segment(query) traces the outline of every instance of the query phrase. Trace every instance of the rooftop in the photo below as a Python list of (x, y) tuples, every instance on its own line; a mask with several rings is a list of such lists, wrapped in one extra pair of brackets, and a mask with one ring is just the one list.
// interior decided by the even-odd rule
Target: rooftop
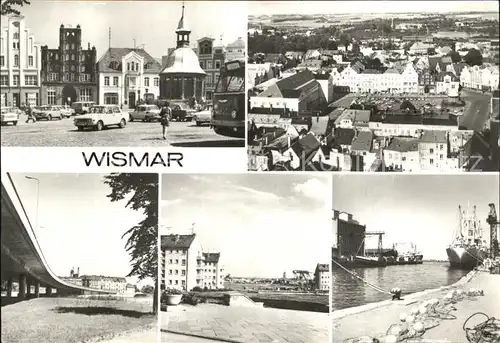
[(418, 140), (414, 138), (398, 137), (394, 137), (390, 142), (390, 143), (386, 148), (386, 150), (399, 152), (403, 152), (418, 151)]
[(187, 249), (190, 247), (194, 240), (196, 236), (195, 234), (186, 235), (170, 234), (168, 235), (162, 235), (161, 238), (161, 248), (162, 250), (167, 249)]
[(372, 131), (360, 131), (357, 136), (353, 139), (352, 144), (351, 150), (354, 151), (367, 151), (367, 152), (371, 150), (373, 135)]
[(447, 133), (444, 131), (428, 130), (424, 130), (419, 140), (420, 143), (446, 143), (447, 141)]

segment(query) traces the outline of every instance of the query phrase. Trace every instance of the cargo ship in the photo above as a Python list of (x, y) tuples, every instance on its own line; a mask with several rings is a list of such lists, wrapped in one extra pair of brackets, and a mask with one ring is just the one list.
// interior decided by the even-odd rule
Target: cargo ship
[(469, 213), (469, 209), (463, 210), (459, 205), (459, 223), (454, 232), (452, 242), (446, 250), (449, 261), (451, 267), (470, 270), (481, 264), (483, 260), (487, 255), (487, 245), (485, 240), (483, 240), (481, 227), (476, 215), (476, 206), (473, 207), (472, 213)]

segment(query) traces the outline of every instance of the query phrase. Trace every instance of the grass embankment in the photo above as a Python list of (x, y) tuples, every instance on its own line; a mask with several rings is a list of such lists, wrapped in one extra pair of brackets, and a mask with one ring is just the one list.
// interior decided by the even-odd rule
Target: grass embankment
[(151, 313), (152, 307), (152, 301), (146, 302), (142, 298), (140, 302), (134, 299), (114, 298), (103, 299), (87, 298), (38, 298), (3, 307), (1, 311), (1, 342), (6, 343), (12, 342), (33, 343), (49, 342), (56, 343), (97, 342), (101, 340), (108, 339), (124, 333), (149, 327), (156, 323), (156, 317)]

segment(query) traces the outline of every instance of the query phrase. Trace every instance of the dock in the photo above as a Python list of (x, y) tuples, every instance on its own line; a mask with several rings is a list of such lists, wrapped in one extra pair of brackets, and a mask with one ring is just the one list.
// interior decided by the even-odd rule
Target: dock
[[(457, 310), (452, 312), (456, 319), (440, 320), (439, 325), (425, 332), (422, 338), (428, 341), (445, 343), (468, 342), (462, 327), (467, 318), (477, 312), (482, 312), (491, 317), (500, 318), (500, 276), (481, 271), (472, 271), (456, 283), (452, 285), (403, 296), (401, 301), (393, 301), (389, 300), (336, 311), (332, 312), (331, 317), (333, 321), (333, 327), (332, 343), (342, 343), (349, 339), (366, 336), (371, 337), (377, 337), (384, 336), (391, 325), (401, 323), (400, 316), (407, 313), (424, 301), (432, 299), (442, 300), (445, 295), (454, 290), (482, 289), (485, 295), (464, 299), (453, 305)], [(482, 322), (486, 318), (480, 318)], [(478, 324), (477, 320), (472, 324)]]

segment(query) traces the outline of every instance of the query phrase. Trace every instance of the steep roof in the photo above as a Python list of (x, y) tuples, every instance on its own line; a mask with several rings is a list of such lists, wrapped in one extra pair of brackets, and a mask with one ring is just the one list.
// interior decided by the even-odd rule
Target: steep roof
[(134, 52), (144, 58), (144, 63), (147, 68), (145, 68), (145, 72), (150, 73), (159, 73), (162, 67), (160, 63), (148, 53), (143, 49), (135, 48), (109, 48), (106, 52), (100, 59), (98, 63), (98, 68), (99, 72), (119, 72), (123, 70), (122, 62), (122, 58), (127, 55), (131, 52)]
[(167, 235), (162, 235), (161, 238), (161, 248), (164, 249), (189, 249), (189, 248), (193, 242), (196, 236), (195, 234), (186, 235), (182, 235), (171, 234)]
[(273, 85), (269, 87), (263, 92), (258, 97), (264, 97), (268, 96), (273, 97), (290, 97), (294, 97), (300, 94), (300, 88), (301, 88), (308, 83), (315, 80), (314, 75), (310, 70), (307, 69), (288, 77), (280, 80)]
[(218, 263), (220, 258), (220, 253), (203, 253), (203, 256), (206, 263)]
[(372, 143), (373, 135), (372, 131), (360, 131), (357, 136), (353, 139), (351, 149), (353, 151), (370, 151)]
[(329, 270), (329, 265), (327, 264), (317, 264), (316, 269), (316, 271), (323, 272), (328, 272)]
[(401, 152), (419, 151), (418, 150), (418, 140), (414, 138), (413, 138), (394, 137), (386, 148), (386, 150)]
[(310, 131), (317, 135), (326, 135), (327, 133), (328, 126), (329, 120), (329, 116), (324, 116), (320, 117), (312, 118), (312, 125), (310, 129)]
[(299, 158), (305, 158), (306, 160), (320, 147), (320, 143), (316, 137), (310, 132), (302, 138), (295, 142), (291, 147), (292, 149)]
[(227, 45), (227, 48), (243, 48), (245, 47), (245, 43), (241, 37), (237, 37), (239, 38), (235, 40), (235, 41)]
[(355, 130), (351, 129), (337, 128), (334, 133), (334, 143), (338, 145), (351, 145), (355, 135)]
[(422, 143), (446, 143), (447, 141), (447, 135), (445, 131), (429, 130), (424, 130), (421, 137), (419, 141)]

